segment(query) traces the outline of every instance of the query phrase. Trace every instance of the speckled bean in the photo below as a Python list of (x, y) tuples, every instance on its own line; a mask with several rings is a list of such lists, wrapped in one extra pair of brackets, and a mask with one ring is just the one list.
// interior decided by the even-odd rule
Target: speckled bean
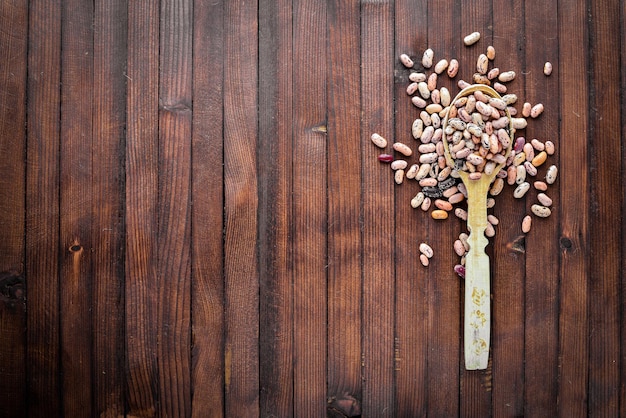
[(544, 107), (542, 103), (538, 103), (531, 108), (530, 115), (532, 118), (536, 118), (543, 113), (544, 109)]
[(487, 55), (483, 54), (480, 54), (477, 60), (476, 69), (476, 71), (480, 74), (484, 75), (487, 73), (488, 63), (489, 59), (488, 61)]
[(434, 72), (438, 74), (440, 74), (447, 69), (449, 63), (448, 62), (446, 59), (440, 59), (442, 60), (438, 61), (434, 68)]
[(514, 197), (518, 199), (523, 197), (528, 191), (530, 188), (530, 184), (527, 182), (521, 182), (516, 188), (513, 193)]
[(405, 174), (403, 169), (398, 169), (400, 170), (396, 170), (394, 176), (394, 180), (396, 184), (402, 184), (404, 179), (404, 174)]
[(459, 64), (458, 60), (454, 59), (451, 59), (448, 66), (447, 70), (447, 74), (450, 78), (454, 78), (457, 74), (459, 69)]
[(412, 149), (408, 146), (404, 144), (399, 142), (395, 142), (393, 145), (393, 149), (398, 152), (408, 157), (412, 155), (413, 153)]
[(537, 195), (537, 199), (541, 205), (545, 206), (547, 207), (552, 206), (553, 201), (552, 200), (547, 194), (543, 193), (538, 193)]
[(423, 129), (424, 125), (422, 120), (418, 118), (416, 119), (415, 119), (412, 125), (412, 134), (413, 138), (417, 140), (418, 139), (420, 138), (423, 131)]
[(504, 71), (506, 72), (501, 72), (498, 77), (498, 80), (501, 82), (509, 82), (515, 79), (516, 75), (517, 74), (513, 71)]
[(544, 218), (548, 217), (552, 214), (550, 208), (538, 204), (534, 204), (531, 206), (531, 210), (536, 216)]
[(381, 148), (385, 148), (387, 145), (387, 140), (383, 137), (380, 135), (376, 133), (375, 133), (371, 135), (371, 140), (377, 147)]
[(413, 208), (416, 208), (420, 207), (423, 202), (425, 198), (425, 196), (422, 192), (418, 192), (415, 197), (413, 197), (410, 203)]
[(432, 248), (426, 243), (420, 243), (419, 248), (420, 253), (426, 255), (426, 257), (431, 258), (433, 257), (434, 253)]
[(426, 74), (421, 72), (411, 72), (413, 73), (409, 74), (409, 80), (413, 82), (421, 82), (426, 80)]
[(457, 208), (454, 210), (454, 214), (460, 219), (466, 221), (467, 219), (467, 211), (461, 208)]
[(479, 41), (480, 37), (480, 32), (476, 31), (464, 37), (463, 41), (466, 46), (469, 46), (474, 44)]
[(453, 247), (455, 252), (459, 257), (463, 256), (466, 252), (465, 248), (463, 245), (463, 244), (460, 239), (456, 239), (453, 245)]
[(412, 68), (414, 65), (414, 63), (412, 59), (406, 54), (401, 54), (399, 58), (400, 58), (401, 63), (406, 67), (408, 68)]
[(527, 161), (523, 164), (526, 171), (527, 175), (532, 177), (536, 176), (537, 172), (537, 168), (531, 163)]
[(527, 233), (531, 230), (532, 221), (532, 217), (529, 215), (527, 215), (523, 218), (521, 226), (522, 232)]
[(432, 49), (429, 48), (424, 51), (422, 59), (422, 66), (425, 68), (429, 68), (431, 67), (433, 63), (434, 53)]
[(405, 173), (405, 177), (408, 179), (414, 179), (416, 175), (419, 168), (419, 165), (417, 164), (412, 164), (409, 168)]
[(548, 155), (553, 155), (555, 152), (555, 146), (553, 142), (549, 140), (545, 142), (545, 150)]
[(522, 111), (521, 112), (522, 116), (526, 118), (530, 117), (530, 113), (532, 108), (532, 106), (529, 102), (525, 102), (522, 107)]
[(390, 166), (392, 170), (394, 170), (405, 169), (408, 165), (407, 161), (403, 160), (396, 160), (392, 162)]
[(431, 200), (429, 197), (425, 197), (421, 205), (420, 206), (421, 210), (426, 211), (428, 211), (431, 205)]

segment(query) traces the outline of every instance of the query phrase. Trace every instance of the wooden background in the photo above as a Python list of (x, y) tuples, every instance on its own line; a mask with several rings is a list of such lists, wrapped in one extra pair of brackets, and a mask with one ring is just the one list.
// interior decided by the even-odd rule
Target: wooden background
[[(0, 3), (0, 363), (0, 409), (2, 417), (184, 417), (197, 417), (450, 416), (626, 417), (625, 202), (625, 110), (626, 5), (625, 1), (463, 0), (161, 0), (5, 0)], [(537, 220), (524, 241), (518, 225), (533, 199), (513, 200), (511, 188), (499, 197), (494, 213), (502, 222), (490, 247), (493, 303), (492, 349), (489, 370), (465, 372), (462, 355), (462, 281), (455, 275), (452, 243), (463, 227), (457, 219), (437, 223), (408, 204), (418, 185), (394, 185), (389, 169), (375, 161), (379, 151), (368, 141), (372, 131), (410, 144), (410, 126), (417, 113), (405, 93), (408, 72), (396, 58), (403, 52), (417, 58), (430, 45), (438, 58), (458, 58), (463, 66), (459, 78), (469, 78), (476, 58), (490, 43), (497, 49), (496, 65), (520, 74), (509, 88), (524, 100), (544, 103), (546, 112), (530, 124), (525, 136), (555, 141), (560, 178), (551, 190), (555, 213), (546, 220)], [(437, 253), (428, 269), (419, 265), (417, 243), (427, 240)], [(480, 30), (483, 39), (470, 49), (462, 46), (462, 36)], [(552, 76), (540, 74), (546, 60), (555, 64)]]

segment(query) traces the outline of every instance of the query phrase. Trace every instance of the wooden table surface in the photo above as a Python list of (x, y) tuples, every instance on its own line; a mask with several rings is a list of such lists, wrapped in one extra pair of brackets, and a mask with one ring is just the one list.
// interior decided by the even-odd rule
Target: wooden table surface
[[(186, 417), (343, 417), (455, 417), (609, 417), (626, 416), (625, 198), (626, 71), (625, 1), (236, 0), (127, 1), (123, 0), (6, 0), (0, 3), (0, 232), (0, 415), (4, 417)], [(458, 58), (462, 69), (454, 81), (440, 76), (440, 84), (458, 92), (457, 80), (470, 78), (478, 55), (490, 44), (497, 50), (493, 65), (518, 72), (509, 88), (522, 102), (543, 103), (546, 111), (519, 134), (556, 143), (557, 152), (549, 161), (559, 167), (559, 177), (548, 193), (554, 200), (551, 218), (534, 220), (533, 229), (524, 237), (519, 223), (534, 201), (534, 191), (518, 201), (508, 185), (492, 211), (501, 221), (488, 249), (492, 273), (492, 329), (489, 368), (466, 372), (463, 360), (463, 281), (454, 272), (453, 243), (465, 225), (454, 217), (440, 222), (408, 204), (420, 187), (412, 180), (398, 186), (369, 139), (372, 132), (415, 146), (410, 125), (419, 113), (406, 94), (409, 71), (397, 59), (402, 52), (418, 60), (428, 46), (436, 58)], [(436, 253), (427, 269), (419, 263), (418, 243), (428, 242)], [(476, 30), (483, 34), (477, 45), (464, 47), (462, 37)], [(550, 78), (541, 73), (546, 60), (555, 66)]]

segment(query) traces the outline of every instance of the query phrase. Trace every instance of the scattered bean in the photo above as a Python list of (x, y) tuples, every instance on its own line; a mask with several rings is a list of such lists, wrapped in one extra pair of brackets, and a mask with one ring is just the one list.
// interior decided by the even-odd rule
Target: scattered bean
[(419, 246), (419, 251), (423, 254), (427, 256), (425, 257), (432, 258), (434, 254), (433, 250), (429, 245), (425, 243), (421, 243)]
[(414, 63), (412, 59), (406, 54), (401, 54), (400, 56), (400, 60), (403, 65), (408, 68), (412, 68), (414, 65)]
[(491, 45), (487, 47), (487, 52), (486, 54), (488, 59), (492, 61), (495, 59), (496, 53), (495, 48)]
[(530, 117), (532, 106), (529, 102), (525, 102), (523, 105), (521, 113), (523, 117), (527, 118)]
[(415, 119), (412, 125), (412, 135), (416, 140), (420, 138), (422, 134), (424, 125), (423, 121), (419, 118)]
[(546, 62), (544, 65), (543, 71), (546, 76), (547, 76), (551, 75), (553, 68), (552, 64), (550, 62)]
[(413, 151), (410, 147), (404, 144), (399, 142), (395, 142), (393, 145), (393, 149), (407, 157), (412, 155)]
[(532, 118), (536, 118), (542, 113), (543, 113), (544, 108), (543, 104), (539, 103), (537, 104), (531, 108), (530, 115)]
[(547, 157), (547, 152), (545, 151), (541, 151), (540, 153), (535, 156), (532, 160), (532, 164), (533, 166), (538, 167), (544, 163), (546, 161)]
[(477, 60), (476, 70), (479, 74), (484, 75), (487, 73), (488, 63), (489, 60), (486, 54), (480, 54)]
[(378, 156), (378, 160), (383, 163), (390, 163), (394, 160), (394, 156), (390, 154), (381, 154)]
[(395, 171), (394, 180), (397, 185), (402, 184), (404, 179), (404, 170), (400, 169)]
[(448, 68), (448, 61), (445, 59), (440, 59), (442, 60), (438, 61), (434, 68), (434, 72), (437, 74), (440, 74)]
[(425, 74), (421, 72), (411, 72), (413, 73), (409, 74), (409, 80), (413, 82), (421, 82), (426, 80), (426, 74)]
[(451, 78), (453, 78), (457, 75), (459, 68), (459, 63), (456, 59), (452, 59), (449, 63), (447, 71), (447, 75)]
[(453, 247), (455, 252), (459, 257), (463, 256), (466, 252), (465, 248), (461, 240), (459, 239), (458, 239), (454, 242)]
[(480, 33), (478, 32), (474, 32), (464, 37), (463, 41), (466, 46), (469, 46), (474, 44), (479, 41), (480, 37)]
[(514, 191), (514, 197), (519, 199), (520, 198), (521, 198), (527, 193), (530, 188), (530, 184), (527, 182), (523, 182), (518, 185)]
[(457, 217), (462, 220), (466, 221), (467, 219), (467, 211), (461, 208), (456, 208), (454, 212)]
[(555, 152), (555, 147), (553, 142), (548, 140), (548, 141), (545, 142), (545, 150), (548, 155), (553, 155)]
[(553, 201), (552, 200), (549, 196), (544, 193), (540, 193), (538, 194), (537, 195), (537, 199), (541, 205), (542, 205), (547, 207), (552, 206)]
[(533, 204), (531, 207), (531, 210), (536, 216), (544, 218), (548, 217), (551, 215), (551, 211), (548, 207), (537, 204)]
[(424, 51), (422, 59), (422, 66), (425, 68), (429, 68), (431, 67), (433, 63), (434, 53), (432, 49), (429, 48)]
[(534, 184), (533, 183), (535, 189), (541, 191), (546, 191), (548, 187), (546, 183), (542, 181), (535, 181)]
[(498, 80), (501, 82), (509, 82), (515, 79), (516, 75), (517, 74), (513, 71), (507, 71), (505, 72), (501, 72), (498, 77)]
[(396, 160), (391, 163), (391, 168), (392, 170), (396, 170), (405, 169), (408, 165), (407, 161), (403, 160)]
[(527, 215), (523, 218), (521, 226), (522, 232), (527, 233), (530, 231), (532, 223), (532, 217), (529, 215)]
[(415, 197), (410, 201), (411, 205), (413, 208), (417, 208), (420, 207), (423, 202), (425, 198), (424, 194), (422, 192), (418, 192)]
[(383, 137), (380, 135), (376, 133), (375, 133), (371, 135), (371, 140), (377, 147), (381, 148), (385, 148), (387, 145), (387, 140)]
[(448, 218), (448, 212), (444, 210), (438, 209), (437, 210), (433, 210), (431, 213), (431, 217), (434, 219), (439, 220), (443, 220)]
[(420, 256), (419, 258), (422, 265), (426, 267), (429, 265), (429, 258), (424, 254), (420, 254)]

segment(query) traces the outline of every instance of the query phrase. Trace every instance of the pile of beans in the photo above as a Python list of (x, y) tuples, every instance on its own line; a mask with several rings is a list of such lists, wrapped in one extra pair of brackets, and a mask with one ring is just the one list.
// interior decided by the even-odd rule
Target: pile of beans
[[(550, 165), (543, 176), (538, 172), (555, 150), (553, 142), (534, 138), (527, 142), (524, 136), (513, 137), (508, 129), (513, 128), (516, 134), (526, 129), (528, 119), (538, 118), (544, 111), (543, 104), (523, 103), (520, 110), (515, 107), (518, 103), (517, 95), (508, 92), (507, 84), (516, 78), (515, 70), (502, 71), (493, 65), (496, 50), (491, 45), (478, 57), (472, 83), (489, 85), (500, 94), (501, 98), (490, 97), (478, 90), (452, 103), (454, 96), (446, 87), (438, 87), (439, 77), (456, 78), (460, 64), (456, 59), (434, 61), (434, 51), (428, 47), (421, 57), (422, 71), (414, 70), (409, 75), (408, 95), (420, 114), (412, 124), (411, 133), (416, 142), (409, 144), (395, 142), (391, 145), (393, 152), (379, 154), (378, 161), (390, 164), (396, 184), (402, 184), (405, 180), (418, 182), (420, 189), (410, 202), (411, 206), (430, 213), (431, 217), (438, 220), (448, 219), (450, 213), (463, 220), (467, 220), (467, 212), (464, 207), (467, 191), (460, 179), (459, 171), (466, 171), (472, 180), (501, 168), (490, 188), (487, 203), (489, 210), (495, 206), (495, 197), (501, 193), (505, 185), (516, 186), (513, 192), (514, 198), (522, 198), (533, 187), (538, 191), (537, 202), (531, 205), (531, 215), (545, 218), (551, 215), (552, 199), (546, 194), (549, 185), (555, 183), (558, 171), (556, 165)], [(455, 242), (454, 249), (461, 259), (454, 269), (460, 276), (464, 277), (464, 258), (468, 250), (467, 235), (464, 231)], [(493, 214), (489, 214), (485, 236), (494, 237), (499, 221)], [(420, 259), (426, 267), (434, 251), (423, 242), (420, 246)], [(372, 143), (384, 150), (388, 150), (388, 142), (381, 134), (371, 134)], [(533, 216), (526, 214), (521, 221), (521, 232), (529, 233)], [(405, 53), (398, 58), (405, 67), (414, 69), (415, 61)], [(466, 46), (479, 42), (480, 34), (475, 32), (463, 38)], [(447, 143), (455, 165), (451, 166), (446, 160), (444, 139)], [(548, 61), (542, 70), (547, 77), (552, 73), (552, 66)], [(456, 86), (461, 90), (471, 84), (459, 79)], [(444, 133), (443, 120), (447, 115), (448, 122)], [(429, 248), (426, 254), (421, 248)]]

